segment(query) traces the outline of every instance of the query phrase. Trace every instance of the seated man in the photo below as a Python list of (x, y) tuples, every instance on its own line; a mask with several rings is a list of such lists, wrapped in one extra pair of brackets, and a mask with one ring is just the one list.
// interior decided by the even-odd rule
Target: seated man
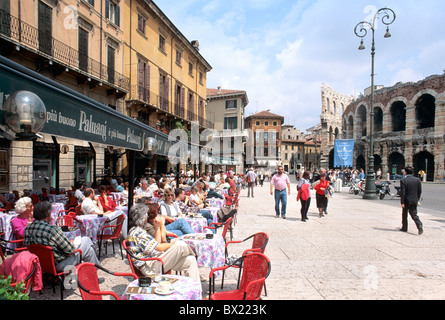
[(140, 188), (137, 189), (135, 193), (134, 198), (135, 200), (142, 197), (149, 197), (149, 198), (153, 197), (153, 191), (149, 188), (148, 181), (146, 180), (142, 180), (141, 183)]
[[(73, 252), (77, 249), (73, 243), (65, 236), (59, 227), (51, 224), (53, 219), (51, 215), (52, 209), (52, 204), (46, 201), (42, 201), (35, 205), (33, 213), (34, 221), (25, 228), (23, 240), (24, 246), (35, 244), (39, 244), (52, 247), (53, 249), (57, 272), (61, 272), (67, 267), (74, 266), (80, 263), (80, 256), (77, 252), (74, 256)], [(85, 262), (89, 262), (100, 265), (95, 252), (92, 241), (89, 237), (82, 237), (81, 242), (78, 248), (82, 251), (82, 260)]]
[[(131, 209), (129, 216), (130, 229), (128, 233), (127, 241), (128, 249), (133, 255), (139, 258), (146, 258), (157, 257), (163, 260), (165, 271), (171, 270), (184, 272), (185, 276), (191, 277), (200, 283), (200, 277), (195, 255), (189, 246), (183, 241), (179, 239), (173, 239), (173, 241), (164, 243), (162, 241), (162, 233), (160, 224), (155, 224), (155, 237), (151, 236), (144, 228), (148, 218), (147, 206), (139, 204), (135, 204)], [(152, 273), (161, 272), (160, 267), (160, 263), (156, 261), (148, 261), (132, 260), (133, 264), (145, 275)], [(153, 210), (153, 206), (149, 206), (148, 211)]]
[(84, 192), (84, 196), (85, 196), (84, 200), (82, 202), (81, 207), (83, 214), (87, 215), (92, 214), (107, 214), (111, 212), (109, 211), (104, 212), (103, 208), (99, 200), (95, 195), (95, 191), (91, 188), (87, 188)]

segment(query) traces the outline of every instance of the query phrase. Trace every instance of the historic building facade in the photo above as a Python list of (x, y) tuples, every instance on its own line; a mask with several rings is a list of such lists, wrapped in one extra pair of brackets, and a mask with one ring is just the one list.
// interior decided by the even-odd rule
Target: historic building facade
[[(153, 129), (157, 136), (168, 142), (168, 132), (175, 128), (184, 128), (190, 132), (192, 121), (197, 121), (200, 131), (213, 125), (206, 120), (205, 110), (207, 73), (212, 68), (201, 55), (198, 41), (189, 41), (153, 2), (148, 0), (20, 0), (1, 0), (0, 5), (0, 55), (68, 88), (112, 111), (132, 118)], [(128, 174), (128, 154), (125, 149), (114, 148), (105, 144), (47, 134), (43, 134), (35, 141), (11, 141), (0, 137), (0, 192), (28, 189), (39, 190), (43, 187), (70, 189), (75, 181), (83, 181), (88, 185), (108, 174)], [(137, 175), (145, 174), (147, 166), (161, 174), (172, 168), (165, 153), (150, 160), (142, 157), (136, 161)], [(8, 99), (0, 87), (0, 106)]]
[[(425, 170), (428, 181), (443, 181), (444, 173), (445, 150), (444, 146), (445, 134), (445, 74), (431, 76), (416, 83), (399, 83), (392, 87), (383, 88), (375, 92), (374, 109), (374, 147), (375, 169), (381, 168), (384, 176), (389, 175), (401, 174), (405, 166), (413, 166), (416, 174), (421, 170)], [(368, 157), (370, 124), (369, 118), (370, 112), (371, 97), (369, 95), (360, 98), (348, 105), (343, 115), (343, 138), (355, 140), (354, 157), (354, 167), (366, 169)]]
[(249, 161), (252, 155), (253, 159), (252, 163), (247, 163), (247, 166), (252, 165), (258, 168), (262, 168), (270, 170), (272, 173), (278, 165), (282, 164), (281, 159), (281, 130), (284, 123), (284, 117), (273, 113), (269, 110), (265, 110), (249, 116), (245, 120), (245, 125), (246, 129), (251, 129), (251, 134), (254, 136), (249, 139), (250, 143), (246, 144), (246, 148), (251, 148), (254, 150), (246, 150), (246, 161)]
[(211, 159), (211, 166), (210, 171), (214, 171), (218, 169), (222, 169), (226, 171), (230, 169), (241, 174), (244, 170), (245, 155), (244, 147), (248, 134), (244, 129), (245, 109), (249, 103), (248, 97), (246, 91), (242, 90), (229, 90), (219, 87), (216, 89), (207, 88), (207, 106), (206, 111), (208, 120), (214, 124), (214, 132), (212, 136), (212, 140), (218, 139), (221, 156), (215, 159)]
[(354, 99), (354, 97), (341, 94), (324, 83), (323, 82), (321, 89), (322, 112), (321, 115), (321, 127), (320, 138), (321, 142), (320, 153), (320, 166), (326, 168), (333, 168), (333, 152), (335, 140), (341, 138), (342, 130), (342, 116), (346, 108)]

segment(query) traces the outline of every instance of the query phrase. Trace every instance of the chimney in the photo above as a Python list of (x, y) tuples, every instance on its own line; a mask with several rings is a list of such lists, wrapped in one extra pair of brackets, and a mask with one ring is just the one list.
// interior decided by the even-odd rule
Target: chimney
[(192, 46), (198, 51), (199, 51), (199, 42), (198, 40), (194, 40), (192, 41), (191, 42)]
[(219, 86), (217, 87), (218, 91), (218, 94), (222, 93), (221, 92), (221, 86)]

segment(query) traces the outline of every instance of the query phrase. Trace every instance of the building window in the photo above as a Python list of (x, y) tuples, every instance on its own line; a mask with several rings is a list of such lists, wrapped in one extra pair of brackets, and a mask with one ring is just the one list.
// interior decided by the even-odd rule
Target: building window
[(118, 26), (120, 26), (120, 9), (119, 5), (110, 0), (106, 0), (105, 3), (105, 18), (110, 20), (113, 23)]
[(199, 82), (202, 86), (203, 84), (203, 73), (201, 70), (199, 73)]
[(224, 129), (237, 129), (237, 117), (225, 117), (224, 120)]
[(260, 121), (256, 121), (256, 126), (260, 126)]
[(181, 66), (182, 64), (181, 65), (182, 57), (182, 53), (181, 51), (177, 49), (176, 52), (176, 63)]
[(236, 109), (237, 107), (237, 100), (227, 100), (226, 103), (226, 109)]
[(144, 34), (145, 35), (146, 22), (146, 18), (142, 15), (139, 12), (138, 15), (138, 23), (137, 30)]
[(275, 120), (273, 123), (273, 126), (277, 126), (277, 122)]
[(268, 126), (269, 124), (269, 122), (267, 121), (265, 121), (265, 126)]
[(193, 63), (189, 62), (189, 74), (192, 75), (193, 75), (193, 66), (194, 68)]
[(163, 52), (165, 52), (165, 41), (166, 43), (165, 38), (161, 35), (159, 35), (159, 49)]

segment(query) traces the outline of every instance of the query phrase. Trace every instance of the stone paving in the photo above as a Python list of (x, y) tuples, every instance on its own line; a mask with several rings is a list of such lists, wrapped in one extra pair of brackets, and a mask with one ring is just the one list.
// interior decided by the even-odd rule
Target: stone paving
[[(265, 300), (445, 300), (445, 221), (432, 214), (423, 212), (419, 209), (420, 217), (424, 225), (424, 234), (419, 236), (413, 221), (409, 219), (409, 228), (407, 233), (399, 231), (401, 219), (401, 209), (391, 206), (380, 200), (364, 200), (359, 196), (349, 195), (344, 187), (342, 193), (336, 193), (329, 202), (328, 215), (319, 219), (314, 194), (309, 212), (309, 219), (306, 223), (300, 220), (300, 205), (296, 200), (296, 186), (292, 183), (292, 194), (288, 198), (287, 219), (275, 219), (273, 196), (269, 195), (269, 185), (266, 181), (264, 188), (259, 186), (255, 188), (255, 198), (247, 198), (247, 190), (241, 190), (239, 212), (234, 230), (234, 239), (241, 240), (256, 232), (265, 232), (271, 237), (265, 252), (272, 264), (272, 271), (266, 282), (268, 295), (262, 297)], [(119, 249), (114, 256), (109, 248), (107, 257), (102, 258), (102, 265), (114, 271), (129, 271), (128, 261), (121, 259)], [(106, 278), (101, 290), (112, 290), (122, 295), (129, 280), (125, 278), (115, 278), (99, 273)], [(58, 286), (54, 295), (50, 287), (45, 287), (42, 295), (35, 293), (30, 294), (33, 300), (59, 299)], [(236, 281), (235, 272), (226, 274), (225, 289), (234, 288)], [(78, 290), (65, 290), (65, 300), (80, 300)], [(234, 247), (230, 253), (240, 254), (250, 243)], [(202, 282), (203, 298), (207, 298), (208, 282)], [(208, 278), (208, 269), (204, 268), (200, 272), (203, 278)]]

